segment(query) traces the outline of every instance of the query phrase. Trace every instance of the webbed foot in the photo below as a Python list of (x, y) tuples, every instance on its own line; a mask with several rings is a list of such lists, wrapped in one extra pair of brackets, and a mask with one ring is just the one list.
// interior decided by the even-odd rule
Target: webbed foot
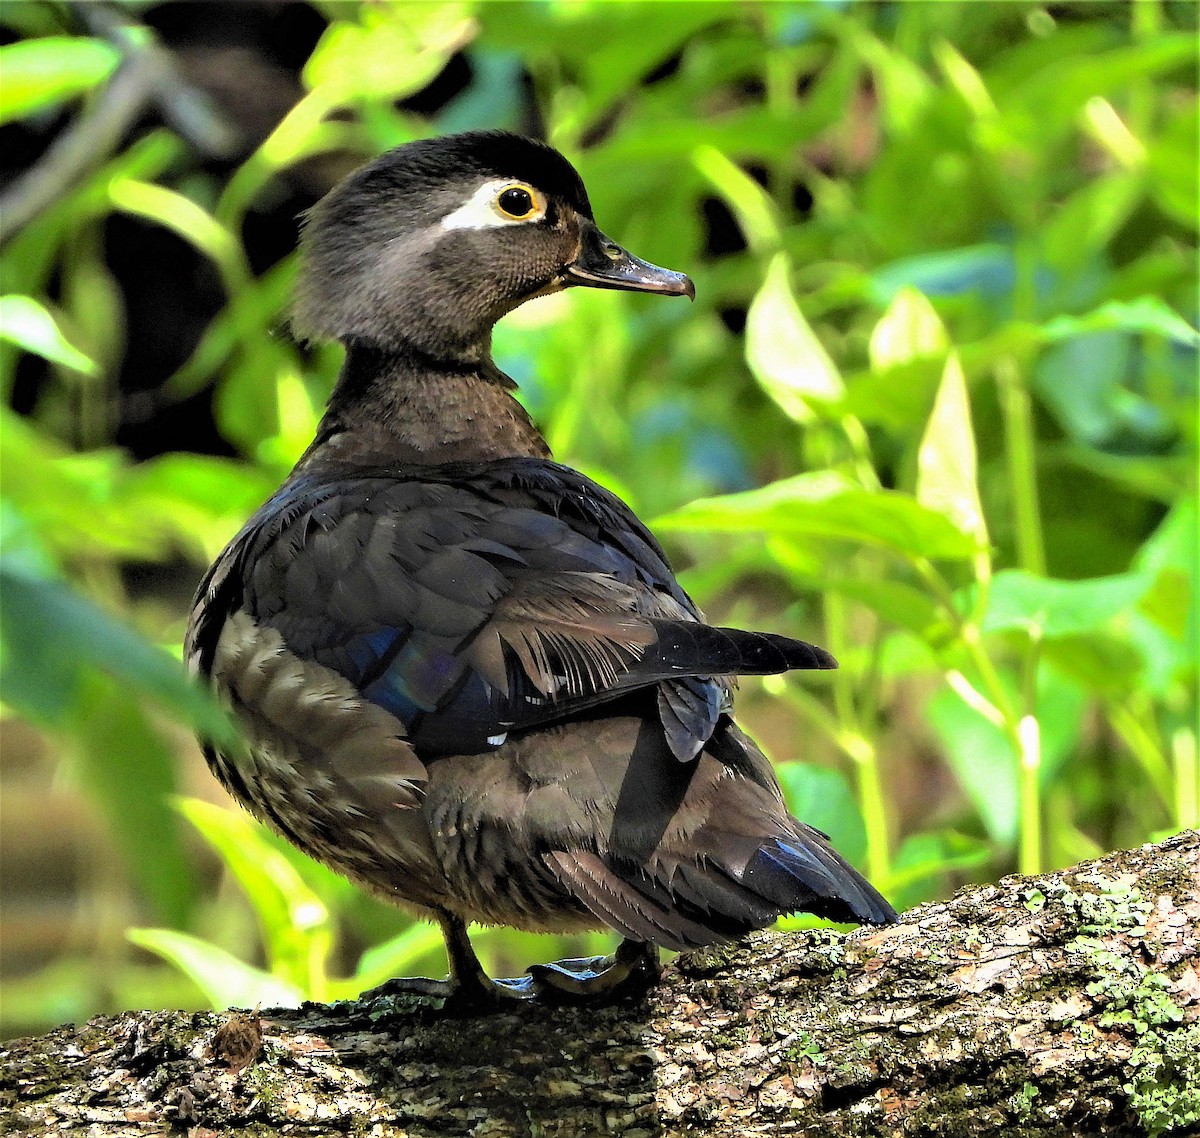
[(625, 939), (612, 955), (574, 958), (530, 966), (525, 976), (489, 979), (473, 953), (463, 921), (446, 913), (440, 919), (445, 936), (451, 972), (445, 981), (421, 977), (392, 979), (361, 994), (362, 1002), (410, 998), (439, 1000), (444, 1011), (453, 1015), (482, 1015), (496, 1012), (516, 1001), (536, 1000), (552, 1004), (600, 1004), (643, 996), (659, 979), (658, 953), (654, 945)]
[(657, 949), (652, 945), (625, 939), (611, 956), (566, 959), (546, 964), (531, 965), (528, 970), (539, 998), (550, 1002), (599, 1004), (624, 999), (636, 999), (643, 995), (657, 982), (660, 973)]
[(373, 1002), (383, 999), (402, 1000), (406, 997), (440, 1001), (442, 1010), (455, 1015), (479, 1015), (493, 1013), (514, 1001), (534, 1000), (537, 995), (533, 978), (529, 975), (508, 979), (490, 979), (480, 970), (476, 973), (439, 980), (423, 977), (404, 977), (391, 979), (359, 995), (359, 1002)]

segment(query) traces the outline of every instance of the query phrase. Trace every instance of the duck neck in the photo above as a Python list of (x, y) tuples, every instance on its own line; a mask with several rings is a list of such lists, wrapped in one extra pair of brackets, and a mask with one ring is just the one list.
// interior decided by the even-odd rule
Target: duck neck
[(449, 358), (435, 357), (410, 344), (381, 346), (352, 340), (336, 385), (314, 441), (296, 469), (308, 468), (315, 462), (369, 466), (418, 465), (482, 461), (518, 456), (550, 457), (550, 450), (527, 413), (510, 392), (516, 385), (494, 365), (487, 343)]

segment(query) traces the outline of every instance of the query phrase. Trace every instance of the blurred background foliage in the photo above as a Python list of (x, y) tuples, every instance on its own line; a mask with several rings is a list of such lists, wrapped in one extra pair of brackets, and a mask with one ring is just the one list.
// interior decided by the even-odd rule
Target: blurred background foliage
[[(685, 583), (713, 619), (813, 638), (839, 655), (838, 673), (743, 682), (741, 714), (775, 759), (793, 810), (827, 831), (900, 907), (943, 896), (960, 881), (1049, 868), (1198, 824), (1196, 724), (1197, 130), (1196, 5), (1159, 0), (1124, 3), (31, 3), (0, 6), (3, 450), (3, 1031), (22, 1032), (120, 1007), (272, 1002), (350, 995), (395, 973), (444, 970), (438, 933), (381, 907), (264, 832), (219, 792), (190, 738), (214, 713), (182, 680), (177, 656), (191, 591), (208, 561), (281, 479), (308, 440), (339, 366), (340, 348), (294, 345), (285, 318), (299, 214), (363, 158), (416, 137), (470, 128), (507, 127), (544, 136), (579, 164), (601, 225), (638, 254), (695, 276), (696, 304), (578, 291), (530, 304), (497, 329), (495, 352), (561, 457), (619, 491), (665, 540)], [(493, 973), (609, 943), (602, 935), (562, 944), (493, 929), (476, 936)]]

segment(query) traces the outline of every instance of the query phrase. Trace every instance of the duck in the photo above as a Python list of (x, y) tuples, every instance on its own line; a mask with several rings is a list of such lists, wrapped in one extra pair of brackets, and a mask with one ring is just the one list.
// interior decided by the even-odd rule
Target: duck
[[(783, 635), (712, 626), (677, 581), (662, 546), (622, 499), (555, 458), (490, 352), (494, 324), (525, 301), (576, 286), (695, 298), (691, 278), (635, 257), (598, 228), (583, 181), (567, 158), (545, 143), (507, 132), (481, 131), (408, 142), (354, 171), (307, 214), (291, 325), (300, 339), (340, 341), (345, 359), (312, 442), (281, 486), (223, 550), (198, 586), (184, 645), (187, 667), (228, 706), (243, 743), (203, 743), (209, 767), (235, 800), (298, 848), (374, 894), (442, 928), (448, 960), (447, 979), (397, 978), (384, 986), (475, 1014), (518, 1000), (596, 1003), (644, 994), (658, 979), (660, 950), (687, 951), (727, 943), (793, 912), (861, 925), (895, 922), (895, 910), (819, 831), (788, 814), (772, 764), (732, 717), (736, 677), (836, 667), (826, 650)], [(469, 924), (566, 934), (609, 929), (623, 938), (612, 955), (533, 964), (521, 977), (489, 978), (471, 946)]]

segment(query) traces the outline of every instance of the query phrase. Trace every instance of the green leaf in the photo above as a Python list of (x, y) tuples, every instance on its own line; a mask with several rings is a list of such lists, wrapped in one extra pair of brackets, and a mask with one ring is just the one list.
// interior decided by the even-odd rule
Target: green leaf
[(220, 807), (194, 798), (178, 798), (175, 805), (211, 845), (240, 883), (256, 913), (273, 975), (282, 976), (310, 998), (324, 999), (325, 961), (333, 944), (329, 911), (287, 859), (273, 845), (261, 827), (241, 810)]
[(1140, 174), (1120, 171), (1097, 179), (1082, 187), (1065, 203), (1057, 208), (1042, 237), (1047, 259), (1050, 264), (1064, 269), (1079, 264), (1082, 260), (1108, 245), (1116, 233), (1126, 222), (1140, 203), (1145, 191), (1145, 178)]
[(845, 34), (851, 36), (854, 48), (871, 71), (882, 93), (881, 107), (889, 132), (903, 136), (916, 127), (924, 111), (936, 95), (936, 88), (929, 78), (907, 54), (883, 42), (862, 28), (847, 23)]
[(238, 735), (210, 695), (187, 675), (181, 663), (59, 580), (32, 575), (26, 562), (8, 557), (0, 554), (0, 587), (5, 603), (0, 608), (0, 674), (5, 700), (24, 713), (48, 723), (60, 724), (72, 708), (72, 696), (91, 668), (107, 673), (121, 684), (166, 705), (198, 731), (236, 748)]
[(268, 1007), (297, 1007), (303, 1002), (304, 996), (290, 984), (241, 961), (217, 946), (188, 934), (164, 928), (129, 928), (126, 937), (134, 944), (156, 954), (176, 966), (200, 988), (215, 1011), (232, 1007), (253, 1009), (261, 1005)]
[(98, 374), (98, 364), (71, 343), (62, 332), (53, 314), (33, 297), (11, 294), (0, 298), (0, 337), (14, 344), (23, 350), (90, 376)]
[(1027, 76), (1011, 91), (1010, 102), (1027, 124), (1032, 137), (1027, 141), (1045, 146), (1053, 141), (1056, 131), (1074, 125), (1081, 110), (1091, 98), (1117, 91), (1132, 81), (1190, 66), (1195, 58), (1195, 30), (1159, 34), (1140, 43), (1064, 58)]
[(297, 262), (293, 256), (284, 259), (230, 298), (229, 303), (207, 326), (192, 355), (165, 383), (165, 389), (174, 399), (183, 399), (196, 393), (215, 375), (242, 343), (270, 335), (294, 288)]
[[(735, 215), (749, 246), (757, 250), (768, 250), (779, 245), (781, 237), (780, 225), (773, 202), (761, 186), (725, 154), (714, 146), (705, 143), (693, 150), (692, 161), (697, 170), (710, 182), (713, 188), (726, 202)], [(784, 260), (782, 287), (786, 296), (783, 307), (785, 318), (793, 319), (799, 314), (788, 290), (786, 260), (780, 254), (775, 261)]]
[(329, 24), (303, 69), (302, 78), (307, 88), (328, 90), (331, 102), (365, 98), (394, 100), (420, 90), (443, 69), (449, 57), (471, 39), (474, 30), (468, 4), (451, 2), (434, 5), (412, 4), (379, 8), (365, 5), (356, 11), (360, 24), (338, 18)]
[(872, 332), (869, 347), (871, 372), (884, 373), (915, 361), (942, 359), (951, 345), (944, 325), (928, 298), (917, 289), (905, 286), (897, 291)]
[(765, 282), (753, 300), (747, 315), (746, 334), (746, 358), (751, 371), (762, 387), (787, 415), (798, 422), (806, 422), (822, 411), (822, 406), (840, 400), (845, 391), (840, 374), (801, 312), (789, 285), (789, 262), (785, 254), (779, 254), (772, 260)]
[(987, 610), (980, 625), (985, 633), (1023, 630), (1047, 639), (1075, 635), (1101, 630), (1122, 613), (1129, 613), (1146, 594), (1154, 583), (1154, 577), (1147, 573), (1133, 573), (1076, 581), (1054, 580), (1019, 570), (1006, 570), (996, 574), (991, 583)]
[(1110, 301), (1082, 316), (1060, 315), (1044, 323), (1041, 328), (1041, 334), (1047, 341), (1052, 343), (1098, 332), (1120, 331), (1158, 334), (1169, 340), (1193, 347), (1200, 346), (1200, 333), (1158, 297), (1143, 296), (1131, 301)]
[(252, 513), (271, 495), (278, 481), (259, 468), (229, 459), (183, 452), (173, 452), (136, 465), (129, 470), (127, 481), (131, 506), (149, 518), (171, 516), (177, 541), (200, 561), (212, 562)]
[(212, 259), (220, 271), (227, 291), (235, 296), (250, 284), (251, 276), (242, 248), (235, 234), (219, 222), (201, 206), (182, 194), (163, 186), (130, 178), (115, 178), (108, 183), (106, 189), (109, 200), (115, 209), (149, 220), (170, 230)]
[(98, 365), (103, 374), (117, 374), (125, 352), (126, 317), (124, 296), (121, 286), (106, 264), (103, 249), (103, 227), (99, 223), (75, 228), (65, 249), (62, 267), (61, 303), (77, 342)]
[(1180, 499), (1139, 551), (1133, 564), (1136, 572), (1153, 575), (1154, 585), (1139, 602), (1139, 613), (1150, 629), (1135, 620), (1130, 633), (1141, 649), (1156, 690), (1164, 691), (1173, 678), (1197, 668), (1195, 647), (1200, 641), (1200, 577), (1196, 554), (1200, 541), (1195, 499)]
[[(0, 475), (5, 497), (35, 528), (42, 542), (65, 564), (77, 564), (87, 558), (125, 557), (146, 561), (163, 560), (173, 550), (181, 549), (211, 558), (224, 543), (279, 481), (267, 482), (262, 472), (224, 460), (173, 454), (137, 465), (113, 448), (74, 452), (41, 431), (27, 418), (0, 406), (0, 432), (5, 442), (0, 454)], [(227, 473), (222, 485), (215, 485), (211, 473), (221, 469)]]
[[(92, 802), (99, 805), (130, 877), (161, 920), (177, 925), (186, 923), (197, 888), (190, 861), (184, 849), (177, 819), (169, 808), (168, 799), (176, 790), (176, 754), (148, 719), (133, 690), (94, 675), (86, 680), (72, 705), (72, 748), (75, 766)], [(12, 603), (5, 591), (5, 610)]]
[(43, 38), (22, 41), (0, 47), (0, 74), (4, 75), (0, 88), (0, 125), (30, 114), (45, 110), (85, 92), (105, 81), (115, 70), (121, 59), (120, 51), (102, 40), (79, 37), (48, 36)]
[(945, 515), (981, 549), (986, 546), (988, 538), (977, 482), (975, 439), (965, 378), (956, 353), (951, 353), (944, 370), (943, 377), (919, 450), (916, 498), (921, 505)]
[(1142, 645), (1153, 650), (1157, 647), (1152, 640), (1137, 637), (1138, 615), (1131, 614), (1128, 627), (1118, 635), (1104, 630), (1056, 637), (1047, 641), (1042, 656), (1059, 671), (1098, 696), (1121, 698), (1147, 689), (1146, 662)]
[(354, 998), (364, 990), (378, 985), (393, 977), (411, 975), (417, 964), (422, 958), (441, 949), (445, 942), (438, 925), (419, 922), (383, 943), (367, 949), (361, 956), (353, 977), (336, 985), (338, 991), (345, 991), (345, 998)]
[(932, 638), (935, 626), (944, 621), (941, 608), (929, 595), (911, 586), (898, 581), (857, 579), (846, 576), (825, 579), (821, 588), (838, 592), (860, 603), (885, 620), (923, 636), (928, 640)]
[(893, 905), (901, 912), (915, 905), (940, 895), (946, 875), (976, 868), (989, 860), (989, 847), (978, 839), (948, 830), (921, 833), (909, 836), (901, 845), (892, 862), (892, 877), (884, 888)]
[(977, 713), (948, 688), (940, 688), (927, 707), (927, 718), (941, 742), (942, 751), (993, 840), (1009, 847), (1015, 841), (1020, 813), (1017, 762), (1013, 748), (1004, 733)]
[[(992, 839), (1007, 846), (1015, 842), (1019, 818), (1019, 782), (1018, 761), (1010, 741), (1000, 729), (973, 710), (948, 688), (941, 688), (927, 706), (927, 716), (962, 787), (974, 805)], [(1087, 700), (1084, 689), (1069, 676), (1044, 665), (1038, 671), (1035, 713), (1039, 726), (1041, 749), (1039, 780), (1044, 787), (1077, 748)], [(1010, 696), (1017, 695), (1009, 683)]]
[(1157, 205), (1173, 220), (1194, 234), (1200, 222), (1197, 215), (1196, 202), (1200, 193), (1200, 174), (1196, 160), (1196, 139), (1200, 133), (1200, 110), (1195, 99), (1182, 100), (1172, 113), (1165, 105), (1161, 110), (1170, 117), (1150, 146), (1148, 157), (1148, 172), (1150, 176), (1150, 191)]
[(967, 559), (978, 553), (977, 542), (942, 514), (926, 508), (907, 495), (894, 491), (869, 492), (858, 488), (834, 472), (816, 472), (785, 479), (756, 490), (695, 501), (654, 521), (655, 528), (688, 532), (711, 531), (769, 533), (793, 537), (820, 537), (883, 546), (912, 558)]
[(917, 254), (884, 264), (873, 271), (869, 279), (869, 296), (877, 303), (889, 303), (904, 287), (914, 287), (927, 296), (954, 297), (974, 292), (997, 297), (1011, 292), (1015, 272), (1012, 249), (996, 242)]
[(778, 764), (776, 769), (789, 811), (797, 818), (828, 835), (839, 853), (854, 865), (861, 865), (865, 857), (867, 841), (865, 824), (853, 793), (845, 777), (837, 770), (806, 763), (788, 762)]

